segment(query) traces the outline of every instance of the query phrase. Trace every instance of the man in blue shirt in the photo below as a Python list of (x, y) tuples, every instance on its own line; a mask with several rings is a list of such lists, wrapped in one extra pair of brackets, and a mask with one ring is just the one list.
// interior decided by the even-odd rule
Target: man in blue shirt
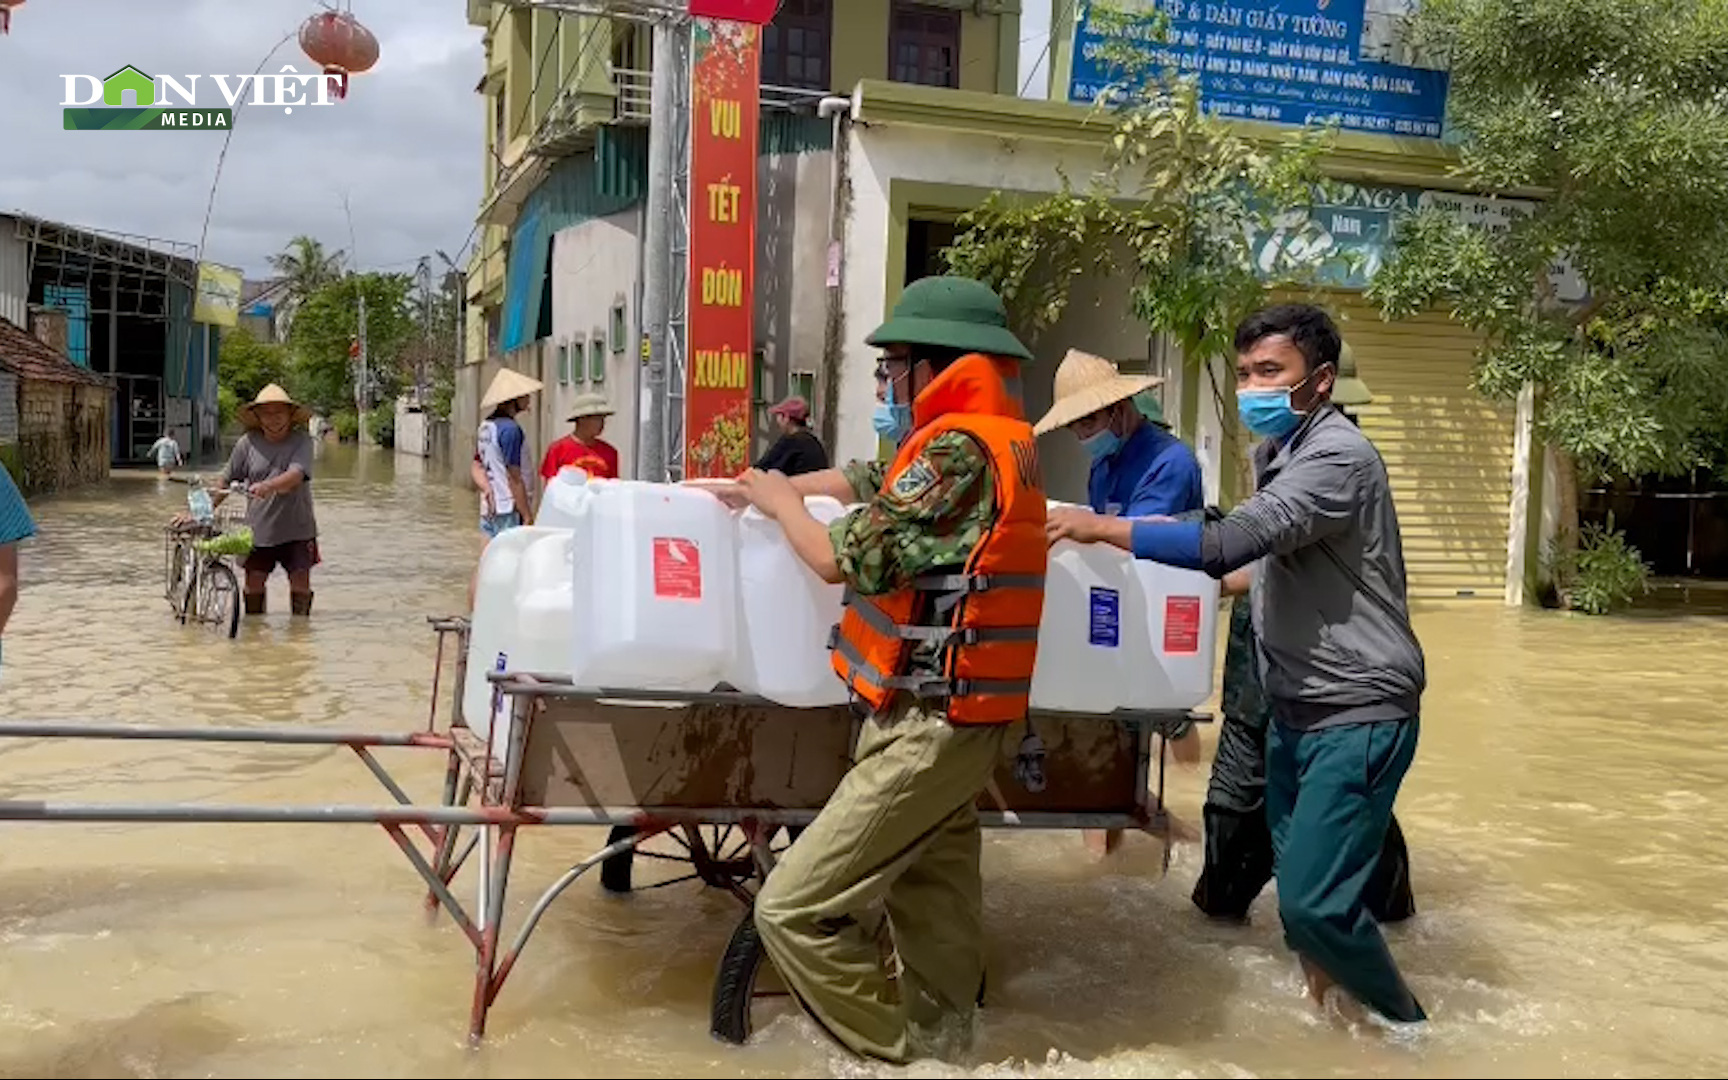
[[(1039, 436), (1065, 427), (1079, 439), (1091, 458), (1088, 501), (1094, 513), (1125, 518), (1171, 517), (1203, 510), (1202, 470), (1192, 449), (1176, 437), (1162, 423), (1147, 418), (1138, 402), (1151, 400), (1146, 393), (1162, 381), (1152, 376), (1121, 374), (1112, 361), (1071, 349), (1055, 372), (1054, 404), (1034, 429)], [(1177, 760), (1190, 764), (1198, 762), (1198, 736), (1189, 725), (1170, 742)], [(1105, 833), (1087, 832), (1087, 843), (1096, 851), (1113, 851), (1122, 836), (1121, 829)]]
[(1161, 424), (1146, 419), (1133, 399), (1162, 381), (1153, 376), (1121, 375), (1113, 362), (1071, 349), (1055, 373), (1055, 403), (1035, 428), (1040, 435), (1065, 427), (1078, 437), (1091, 458), (1087, 501), (1095, 513), (1131, 518), (1170, 516), (1202, 509), (1204, 499), (1201, 468), (1193, 451)]

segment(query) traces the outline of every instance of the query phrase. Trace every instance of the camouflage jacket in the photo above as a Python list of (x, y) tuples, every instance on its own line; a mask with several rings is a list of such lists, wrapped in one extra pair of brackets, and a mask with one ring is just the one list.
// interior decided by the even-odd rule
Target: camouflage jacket
[[(890, 486), (884, 487), (887, 463), (854, 460), (842, 469), (864, 506), (832, 524), (830, 534), (839, 568), (847, 585), (859, 595), (879, 596), (905, 589), (918, 576), (964, 564), (990, 525), (995, 513), (994, 482), (988, 457), (975, 441), (960, 432), (947, 432), (932, 439), (921, 454)], [(937, 650), (921, 644), (912, 656), (912, 671), (938, 670)]]

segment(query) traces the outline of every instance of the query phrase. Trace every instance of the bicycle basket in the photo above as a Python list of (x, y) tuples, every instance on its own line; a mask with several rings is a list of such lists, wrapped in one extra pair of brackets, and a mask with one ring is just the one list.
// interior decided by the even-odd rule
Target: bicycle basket
[(226, 497), (220, 506), (216, 507), (213, 520), (213, 524), (217, 530), (226, 533), (244, 526), (247, 520), (248, 496), (244, 491), (232, 491)]

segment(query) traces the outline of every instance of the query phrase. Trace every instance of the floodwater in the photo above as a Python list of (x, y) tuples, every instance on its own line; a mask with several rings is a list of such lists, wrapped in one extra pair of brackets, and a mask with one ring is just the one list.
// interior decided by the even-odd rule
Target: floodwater
[[(914, 1067), (914, 1076), (1659, 1077), (1728, 1075), (1728, 819), (1717, 802), (1728, 783), (1721, 615), (1668, 610), (1610, 622), (1486, 606), (1419, 613), (1430, 673), (1422, 746), (1399, 807), (1413, 854), (1419, 916), (1390, 939), (1435, 1022), (1412, 1041), (1358, 1036), (1315, 1021), (1279, 938), (1270, 894), (1247, 929), (1208, 926), (1188, 904), (1199, 850), (1179, 844), (1169, 878), (1158, 879), (1158, 846), (1145, 838), (1098, 863), (1072, 833), (991, 834), (985, 850), (993, 993), (972, 1067)], [(420, 881), (379, 828), (362, 825), (11, 825), (0, 827), (0, 1075), (23, 1077), (625, 1077), (887, 1075), (844, 1059), (795, 1016), (772, 1021), (748, 1049), (721, 1046), (706, 1035), (712, 970), (739, 911), (730, 897), (682, 885), (615, 899), (584, 879), (550, 913), (494, 1008), (486, 1046), (466, 1048), (472, 952), (451, 924), (422, 916)], [(172, 623), (161, 594), (161, 524), (185, 492), (140, 475), (36, 505), (42, 536), (25, 550), (24, 595), (3, 652), (2, 715), (160, 724), (408, 730), (424, 722), (434, 643), (424, 616), (458, 610), (478, 545), (472, 498), (416, 463), (341, 447), (323, 450), (316, 483), (323, 554), (314, 619), (293, 625), (278, 576), (267, 617), (246, 623), (236, 643)], [(0, 793), (12, 799), (384, 804), (387, 798), (348, 750), (0, 741)], [(521, 844), (509, 908), (512, 928), (538, 890), (603, 839), (592, 830), (541, 830)], [(436, 755), (389, 749), (379, 753), (420, 798), (436, 800), (442, 769)], [(1173, 778), (1173, 808), (1196, 821), (1204, 774)]]

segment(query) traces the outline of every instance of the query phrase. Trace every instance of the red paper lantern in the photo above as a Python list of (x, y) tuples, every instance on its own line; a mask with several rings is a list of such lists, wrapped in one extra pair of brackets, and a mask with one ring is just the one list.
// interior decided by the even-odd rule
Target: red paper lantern
[(9, 33), (11, 13), (10, 8), (21, 6), (26, 0), (0, 0), (0, 35)]
[(335, 92), (337, 99), (345, 98), (349, 75), (367, 72), (379, 59), (379, 45), (374, 35), (347, 12), (325, 11), (308, 19), (300, 28), (299, 41), (301, 48), (310, 59), (321, 65), (324, 73), (339, 75), (340, 81)]

